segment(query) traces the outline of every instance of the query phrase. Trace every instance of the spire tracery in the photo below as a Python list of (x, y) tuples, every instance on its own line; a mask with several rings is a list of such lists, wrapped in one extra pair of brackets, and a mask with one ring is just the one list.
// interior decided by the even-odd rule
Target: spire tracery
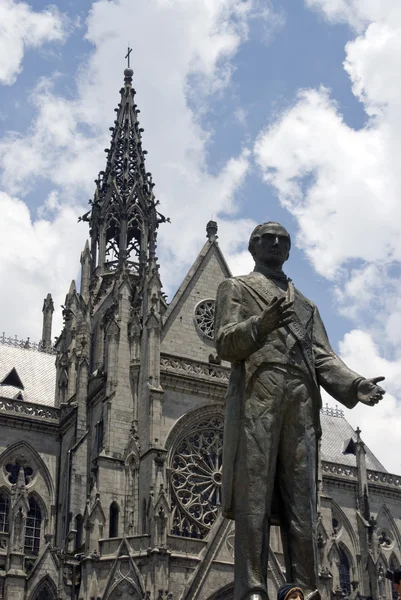
[(146, 151), (142, 147), (142, 134), (144, 130), (140, 127), (138, 119), (139, 110), (135, 102), (135, 91), (132, 85), (133, 70), (127, 67), (124, 72), (124, 87), (120, 89), (121, 99), (116, 109), (116, 118), (112, 127), (110, 147), (106, 149), (107, 159), (105, 170), (100, 172), (96, 182), (95, 198), (90, 202), (92, 209), (80, 219), (90, 222), (92, 243), (91, 247), (93, 271), (99, 266), (101, 270), (110, 271), (115, 270), (124, 263), (132, 273), (140, 275), (147, 259), (154, 258), (158, 224), (168, 220), (157, 212), (153, 189), (154, 185), (151, 173), (146, 171), (145, 162)]

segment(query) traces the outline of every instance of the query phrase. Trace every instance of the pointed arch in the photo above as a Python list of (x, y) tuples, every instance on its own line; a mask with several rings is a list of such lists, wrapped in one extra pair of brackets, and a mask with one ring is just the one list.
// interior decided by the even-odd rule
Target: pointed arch
[(234, 593), (234, 583), (232, 582), (228, 584), (227, 584), (220, 588), (212, 594), (209, 596), (207, 600), (232, 600)]
[(393, 534), (397, 544), (397, 545), (401, 550), (401, 536), (393, 516), (391, 512), (385, 503), (383, 503), (379, 510), (377, 514), (376, 521), (379, 529), (380, 527), (380, 521), (388, 519), (388, 524), (392, 534)]
[(383, 550), (379, 550), (378, 558), (377, 559), (376, 564), (378, 567), (381, 563), (383, 567), (387, 572), (388, 567), (389, 569), (389, 564), (387, 559), (385, 555), (382, 551)]
[(75, 528), (76, 532), (75, 537), (75, 551), (79, 551), (83, 543), (83, 531), (84, 519), (82, 515), (81, 514), (77, 514), (75, 518)]
[(354, 550), (354, 554), (360, 554), (360, 548), (359, 539), (354, 530), (351, 523), (342, 508), (331, 498), (331, 504), (339, 516), (342, 522), (344, 530), (348, 533), (351, 542)]
[(394, 571), (395, 569), (399, 568), (400, 564), (400, 561), (394, 551), (392, 553), (389, 560), (389, 566), (390, 570)]
[(45, 575), (39, 582), (34, 589), (30, 597), (30, 600), (56, 600), (57, 596), (57, 589), (55, 584), (49, 575)]
[(140, 600), (142, 597), (139, 590), (132, 582), (126, 579), (123, 579), (118, 582), (111, 590), (106, 600), (120, 600), (122, 597), (127, 599), (132, 598), (132, 600), (136, 599)]
[(351, 577), (353, 565), (352, 555), (350, 553), (347, 547), (342, 542), (338, 546), (338, 552), (339, 560), (338, 565), (339, 579), (339, 583), (341, 590), (347, 594), (351, 594)]
[(55, 504), (55, 487), (49, 469), (37, 451), (29, 443), (24, 440), (20, 440), (6, 448), (0, 456), (0, 465), (4, 465), (13, 458), (18, 456), (18, 454), (23, 454), (31, 457), (33, 462), (42, 476), (47, 487), (51, 504)]
[(133, 595), (127, 595), (128, 599), (137, 597), (141, 599), (145, 597), (145, 587), (143, 577), (140, 572), (132, 557), (133, 552), (127, 538), (123, 537), (118, 549), (116, 558), (109, 572), (108, 580), (102, 597), (106, 600), (122, 599), (118, 594), (121, 591), (133, 592)]
[(109, 513), (109, 537), (114, 538), (118, 537), (119, 529), (119, 517), (120, 509), (118, 504), (115, 500), (110, 504)]
[(9, 491), (6, 487), (2, 486), (0, 489), (0, 533), (8, 533), (10, 529), (10, 520), (11, 500), (11, 496)]

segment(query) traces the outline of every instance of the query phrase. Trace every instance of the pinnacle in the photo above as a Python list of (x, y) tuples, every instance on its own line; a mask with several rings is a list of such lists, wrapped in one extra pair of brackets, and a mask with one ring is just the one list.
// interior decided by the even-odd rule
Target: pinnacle
[(85, 258), (88, 257), (90, 260), (90, 255), (89, 242), (90, 241), (86, 240), (84, 248), (81, 254), (81, 264)]
[(71, 282), (68, 294), (68, 296), (70, 296), (76, 293), (76, 285), (75, 280), (71, 280), (73, 281)]
[(44, 300), (42, 311), (42, 312), (49, 311), (54, 312), (54, 305), (53, 301), (52, 296), (49, 292)]

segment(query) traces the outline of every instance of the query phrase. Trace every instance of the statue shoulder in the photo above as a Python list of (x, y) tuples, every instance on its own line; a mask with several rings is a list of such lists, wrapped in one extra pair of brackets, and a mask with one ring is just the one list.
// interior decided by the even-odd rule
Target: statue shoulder
[(294, 286), (295, 288), (295, 292), (296, 298), (304, 304), (311, 308), (309, 309), (315, 310), (316, 306), (316, 305), (299, 291), (299, 289)]
[(217, 295), (220, 296), (227, 293), (231, 290), (235, 291), (236, 290), (240, 291), (241, 285), (241, 284), (237, 277), (229, 277), (221, 281), (221, 282), (218, 287)]

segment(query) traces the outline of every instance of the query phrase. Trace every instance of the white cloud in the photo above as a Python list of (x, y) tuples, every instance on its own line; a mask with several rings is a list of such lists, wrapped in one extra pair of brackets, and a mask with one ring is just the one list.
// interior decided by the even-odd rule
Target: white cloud
[[(389, 470), (401, 472), (401, 465), (398, 457), (400, 422), (396, 399), (401, 393), (401, 287), (399, 280), (399, 265), (401, 258), (401, 174), (398, 157), (401, 140), (401, 102), (399, 96), (401, 65), (401, 4), (393, 0), (384, 5), (373, 0), (306, 0), (306, 5), (319, 10), (329, 21), (346, 23), (358, 31), (355, 39), (347, 44), (344, 67), (350, 78), (353, 93), (362, 103), (366, 113), (366, 124), (357, 130), (344, 121), (341, 110), (326, 88), (300, 90), (294, 104), (260, 135), (255, 146), (255, 154), (266, 182), (275, 188), (282, 204), (296, 217), (299, 227), (297, 242), (305, 251), (316, 270), (331, 281), (342, 313), (353, 319), (358, 328), (343, 338), (340, 350), (347, 363), (367, 377), (383, 374), (387, 376), (385, 385), (390, 392), (374, 411), (361, 405), (346, 415), (351, 423), (362, 428), (364, 438)], [(385, 437), (387, 450), (382, 447)]]
[[(369, 372), (371, 376), (385, 376), (386, 378), (382, 385), (386, 387), (387, 392), (382, 401), (374, 407), (371, 408), (359, 403), (353, 410), (344, 409), (345, 417), (355, 429), (359, 426), (362, 432), (361, 437), (389, 472), (397, 474), (401, 473), (401, 459), (399, 451), (401, 424), (401, 415), (395, 398), (401, 394), (401, 362), (387, 360), (381, 356), (378, 346), (373, 341), (369, 334), (360, 330), (353, 330), (345, 336), (340, 346), (341, 356), (351, 368), (358, 372)], [(324, 401), (328, 400), (329, 404), (333, 405), (333, 401), (325, 394)]]
[(14, 83), (22, 67), (22, 62), (25, 49), (30, 48), (37, 48), (48, 42), (63, 42), (67, 34), (68, 21), (53, 5), (40, 12), (35, 12), (29, 4), (12, 0), (0, 0), (0, 83), (10, 85)]
[(389, 0), (384, 4), (375, 0), (305, 0), (306, 5), (321, 12), (326, 19), (334, 23), (344, 23), (349, 25), (359, 31), (363, 31), (371, 22), (386, 22), (390, 24), (395, 24), (400, 22), (401, 14), (400, 6), (397, 0)]
[[(230, 158), (217, 174), (209, 174), (205, 155), (213, 132), (202, 127), (200, 117), (207, 112), (211, 94), (223, 94), (231, 76), (234, 56), (248, 35), (249, 23), (256, 18), (268, 20), (273, 17), (263, 0), (224, 0), (217, 2), (206, 0), (159, 0), (110, 2), (100, 0), (93, 3), (87, 22), (86, 38), (95, 48), (88, 61), (78, 67), (76, 96), (68, 99), (58, 93), (59, 74), (40, 80), (30, 99), (36, 116), (27, 132), (8, 132), (0, 142), (1, 184), (5, 193), (32, 200), (42, 180), (56, 190), (41, 205), (38, 215), (44, 229), (60, 236), (59, 216), (79, 204), (84, 213), (83, 203), (93, 194), (95, 176), (105, 165), (104, 148), (108, 147), (110, 138), (108, 127), (113, 124), (114, 109), (119, 101), (118, 91), (123, 83), (124, 55), (128, 39), (133, 47), (131, 56), (141, 124), (144, 129), (144, 147), (148, 150), (147, 167), (154, 175), (156, 196), (161, 202), (161, 212), (170, 217), (173, 223), (162, 226), (159, 236), (159, 252), (163, 280), (169, 293), (174, 290), (205, 240), (205, 227), (212, 214), (219, 222), (222, 241), (234, 263), (243, 264), (242, 250), (243, 228), (252, 229), (253, 222), (235, 218), (241, 203), (239, 192), (249, 169), (249, 152), (245, 149)], [(53, 273), (53, 285), (33, 273), (29, 284), (42, 296), (49, 291), (55, 292), (55, 305), (60, 305), (70, 282), (66, 274), (78, 268), (83, 236), (88, 235), (87, 226), (66, 220), (59, 244), (61, 254), (63, 238), (71, 239), (67, 268)], [(36, 308), (23, 323), (19, 322), (19, 334), (40, 337)], [(25, 219), (9, 244), (15, 245), (17, 239), (37, 225)], [(9, 322), (17, 322), (19, 310), (10, 303), (3, 312)], [(29, 247), (25, 245), (18, 252), (18, 264), (22, 264)], [(6, 258), (4, 269), (10, 269), (10, 259)], [(11, 279), (18, 282), (17, 271)]]
[[(79, 258), (76, 248), (83, 248), (83, 232), (77, 226), (77, 207), (66, 205), (60, 206), (53, 220), (40, 218), (33, 222), (27, 205), (23, 201), (0, 191), (0, 229), (1, 249), (0, 276), (3, 292), (0, 298), (0, 311), (2, 315), (3, 328), (10, 327), (12, 331), (5, 331), (6, 334), (24, 337), (35, 334), (32, 341), (39, 341), (41, 333), (41, 310), (44, 297), (49, 290), (53, 293), (57, 310), (63, 301), (71, 279), (75, 277)], [(44, 203), (50, 210), (54, 210), (57, 192), (53, 191)], [(59, 310), (55, 315), (54, 335), (59, 334), (61, 327), (61, 318)]]

